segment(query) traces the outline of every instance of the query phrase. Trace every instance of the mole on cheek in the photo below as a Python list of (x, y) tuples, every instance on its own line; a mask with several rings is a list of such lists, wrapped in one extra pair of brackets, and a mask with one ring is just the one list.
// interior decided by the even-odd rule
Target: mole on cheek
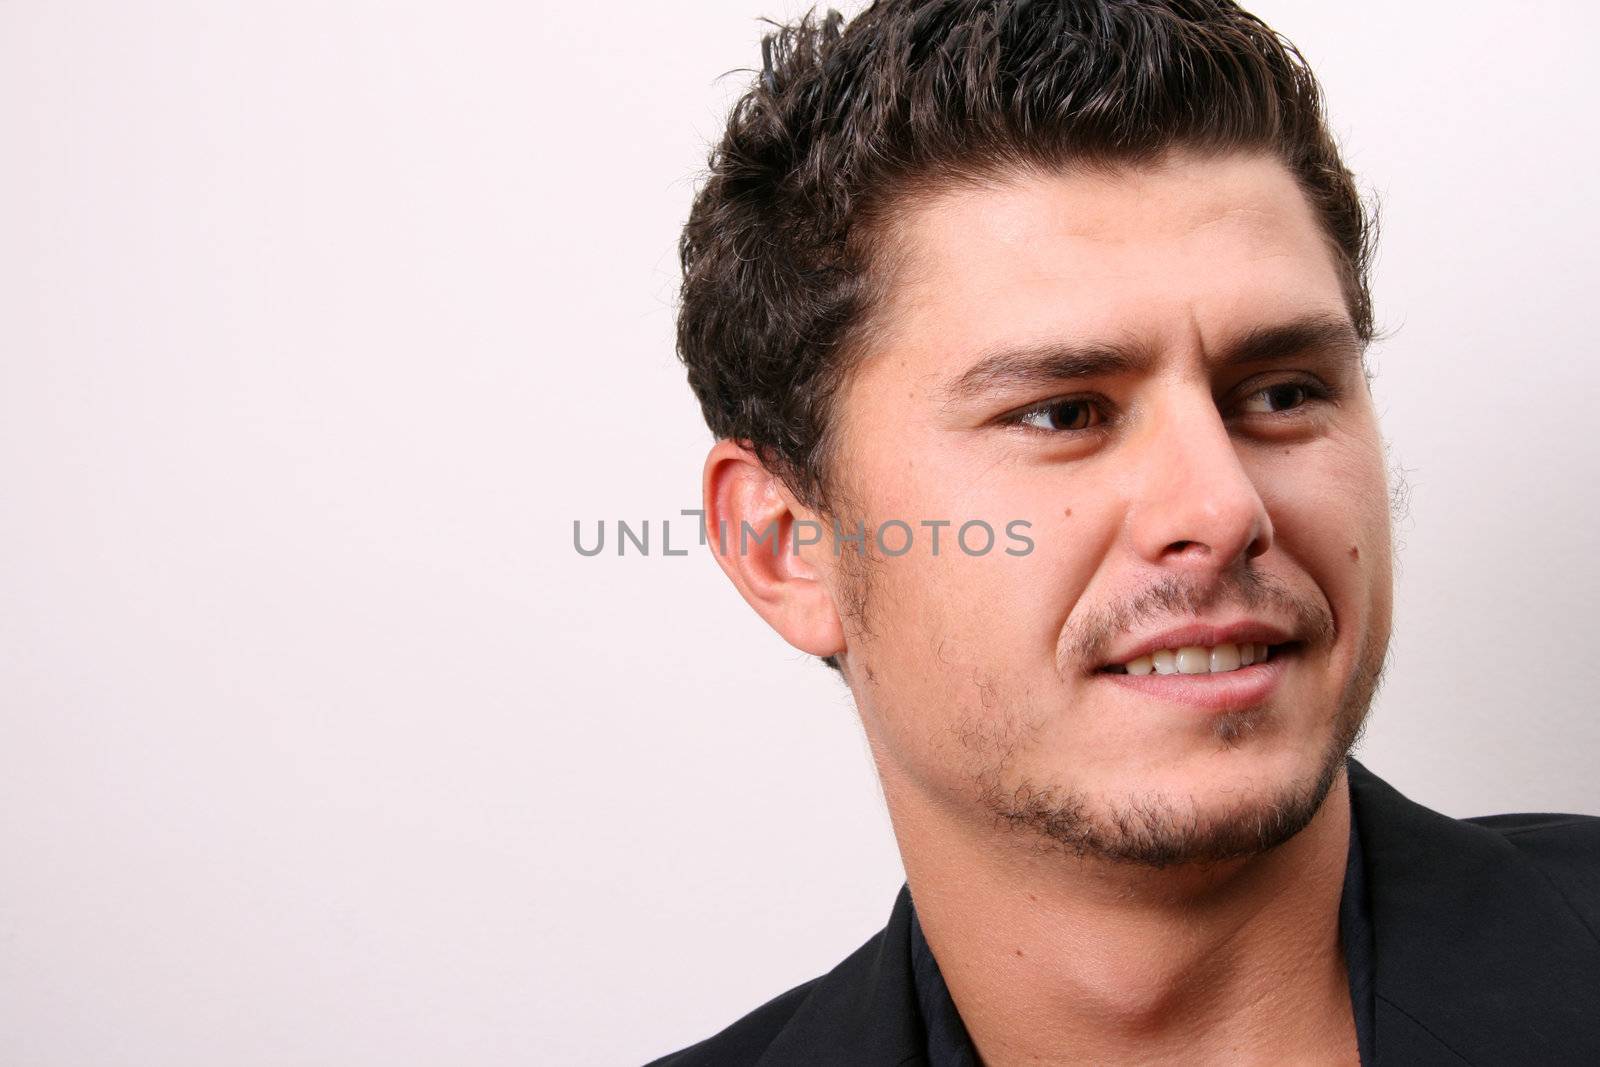
[(1064, 517), (1071, 517), (1072, 511), (1070, 507), (1067, 507), (1064, 512)]
[(1356, 546), (1351, 546), (1350, 551), (1350, 555), (1353, 560), (1359, 560), (1359, 548)]

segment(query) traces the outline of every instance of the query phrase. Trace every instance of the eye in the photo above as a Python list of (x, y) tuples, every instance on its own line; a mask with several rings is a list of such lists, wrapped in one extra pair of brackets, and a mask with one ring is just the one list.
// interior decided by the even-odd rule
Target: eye
[(1019, 413), (1013, 418), (1016, 423), (1035, 430), (1054, 433), (1066, 433), (1081, 432), (1093, 429), (1105, 421), (1104, 417), (1093, 400), (1081, 397), (1054, 400)]
[(1246, 397), (1239, 410), (1248, 414), (1278, 414), (1301, 408), (1313, 400), (1326, 398), (1329, 394), (1325, 389), (1307, 382), (1299, 381), (1288, 381), (1274, 384), (1258, 390)]

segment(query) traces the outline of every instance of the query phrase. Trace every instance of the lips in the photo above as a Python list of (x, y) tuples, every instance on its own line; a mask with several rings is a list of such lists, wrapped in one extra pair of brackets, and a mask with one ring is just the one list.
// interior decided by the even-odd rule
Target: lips
[(1268, 659), (1234, 669), (1212, 673), (1129, 674), (1103, 669), (1090, 675), (1100, 683), (1114, 686), (1141, 700), (1183, 706), (1199, 711), (1213, 713), (1244, 711), (1262, 706), (1271, 700), (1298, 657), (1305, 643), (1296, 641), (1269, 647)]

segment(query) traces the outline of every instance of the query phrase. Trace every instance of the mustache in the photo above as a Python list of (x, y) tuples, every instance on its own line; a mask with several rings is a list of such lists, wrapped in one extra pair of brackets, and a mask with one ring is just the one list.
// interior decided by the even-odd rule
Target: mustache
[(1171, 574), (1127, 601), (1093, 609), (1079, 623), (1065, 631), (1057, 653), (1057, 668), (1064, 673), (1072, 663), (1103, 661), (1115, 639), (1159, 621), (1182, 622), (1224, 605), (1278, 621), (1286, 621), (1296, 638), (1312, 645), (1331, 641), (1338, 631), (1330, 610), (1321, 598), (1307, 598), (1274, 576), (1249, 568), (1240, 568), (1204, 582)]

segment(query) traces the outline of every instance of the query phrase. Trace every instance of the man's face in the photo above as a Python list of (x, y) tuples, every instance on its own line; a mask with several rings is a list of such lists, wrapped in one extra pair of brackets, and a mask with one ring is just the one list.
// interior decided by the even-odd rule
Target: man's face
[[(1378, 683), (1390, 632), (1392, 582), (1389, 513), (1382, 443), (1333, 253), (1290, 172), (1269, 156), (1176, 154), (1158, 167), (1017, 177), (924, 200), (890, 236), (905, 255), (890, 284), (882, 334), (841, 397), (837, 471), (855, 521), (905, 520), (918, 534), (912, 552), (868, 561), (864, 613), (851, 628), (844, 665), (890, 794), (980, 830), (1000, 823), (1082, 851), (1156, 864), (1248, 854), (1299, 830), (1319, 805)], [(1000, 534), (993, 551), (970, 556), (953, 541), (957, 525), (982, 518)], [(1272, 645), (1266, 661), (1230, 670), (1232, 645)], [(1026, 520), (1033, 547), (1025, 556), (1004, 531), (1011, 520)], [(841, 604), (862, 593), (842, 566), (831, 577)], [(951, 520), (935, 556), (923, 520)], [(1140, 660), (1150, 647), (1178, 651), (1169, 675), (1165, 655)]]

